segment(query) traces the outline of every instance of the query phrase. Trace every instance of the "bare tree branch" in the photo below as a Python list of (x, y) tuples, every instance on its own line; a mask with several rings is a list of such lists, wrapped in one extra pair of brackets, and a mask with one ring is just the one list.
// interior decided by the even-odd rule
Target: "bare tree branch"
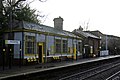
[(48, 0), (38, 0), (41, 2), (46, 2)]
[(32, 0), (32, 1), (27, 4), (30, 4), (32, 3), (36, 0)]

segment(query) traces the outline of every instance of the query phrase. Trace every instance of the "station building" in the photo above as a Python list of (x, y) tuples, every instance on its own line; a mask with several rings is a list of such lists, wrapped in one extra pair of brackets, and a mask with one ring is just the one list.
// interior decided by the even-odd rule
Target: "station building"
[[(18, 26), (12, 29), (13, 40), (20, 41), (20, 44), (13, 44), (12, 47), (7, 47), (10, 48), (11, 48), (14, 60), (19, 60), (21, 58), (24, 63), (28, 62), (32, 62), (37, 61), (38, 63), (42, 63), (49, 62), (56, 60), (60, 60), (75, 59), (73, 60), (79, 59), (82, 55), (82, 42), (81, 37), (76, 36), (76, 35), (71, 32), (63, 30), (63, 18), (59, 17), (58, 18), (54, 18), (54, 28), (49, 26), (38, 24), (31, 23), (23, 21), (18, 24)], [(8, 30), (5, 35), (6, 36), (10, 33), (9, 30)]]
[(76, 29), (72, 32), (78, 36), (81, 36), (82, 37), (83, 47), (83, 57), (88, 57), (86, 58), (90, 57), (94, 57), (98, 56), (96, 57), (100, 56), (100, 46), (101, 42), (100, 44), (101, 39), (98, 37), (86, 31), (82, 31), (81, 27), (78, 29)]

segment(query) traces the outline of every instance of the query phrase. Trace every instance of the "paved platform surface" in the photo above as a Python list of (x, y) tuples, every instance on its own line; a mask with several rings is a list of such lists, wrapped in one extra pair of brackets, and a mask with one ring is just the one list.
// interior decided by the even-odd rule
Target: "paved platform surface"
[(104, 59), (112, 58), (116, 57), (120, 57), (120, 55), (117, 55), (113, 56), (109, 56), (103, 57), (93, 58), (81, 59), (74, 61), (66, 61), (58, 62), (50, 63), (46, 63), (34, 65), (25, 66), (21, 66), (21, 68), (18, 67), (20, 66), (12, 66), (12, 67), (10, 70), (7, 66), (3, 72), (2, 67), (1, 65), (0, 67), (0, 79), (5, 79), (3, 78), (9, 77), (21, 75), (29, 74), (30, 73), (41, 72), (46, 70), (58, 68), (70, 66), (80, 64), (86, 63), (94, 61), (96, 61)]

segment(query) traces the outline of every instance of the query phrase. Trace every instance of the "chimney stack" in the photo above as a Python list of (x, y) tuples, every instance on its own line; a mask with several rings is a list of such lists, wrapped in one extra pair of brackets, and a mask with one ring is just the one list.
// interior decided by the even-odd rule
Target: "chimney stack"
[(61, 19), (60, 15), (58, 18), (54, 18), (53, 22), (54, 20), (54, 28), (59, 30), (63, 30), (63, 21), (64, 21), (62, 17)]

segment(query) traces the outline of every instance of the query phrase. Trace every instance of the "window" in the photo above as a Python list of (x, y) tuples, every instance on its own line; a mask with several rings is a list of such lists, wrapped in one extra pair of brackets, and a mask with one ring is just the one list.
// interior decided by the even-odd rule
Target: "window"
[(68, 49), (67, 51), (67, 40), (63, 40), (63, 53), (67, 53)]
[(62, 40), (61, 42), (61, 39), (56, 39), (56, 53), (62, 53), (60, 52), (67, 53), (68, 51), (68, 45), (67, 40)]
[(82, 51), (80, 50), (81, 48), (81, 42), (78, 42), (78, 51)]
[(56, 40), (56, 53), (61, 53), (61, 40), (57, 39)]
[(34, 54), (34, 50), (35, 38), (34, 36), (26, 36), (25, 39), (25, 53), (28, 54)]

